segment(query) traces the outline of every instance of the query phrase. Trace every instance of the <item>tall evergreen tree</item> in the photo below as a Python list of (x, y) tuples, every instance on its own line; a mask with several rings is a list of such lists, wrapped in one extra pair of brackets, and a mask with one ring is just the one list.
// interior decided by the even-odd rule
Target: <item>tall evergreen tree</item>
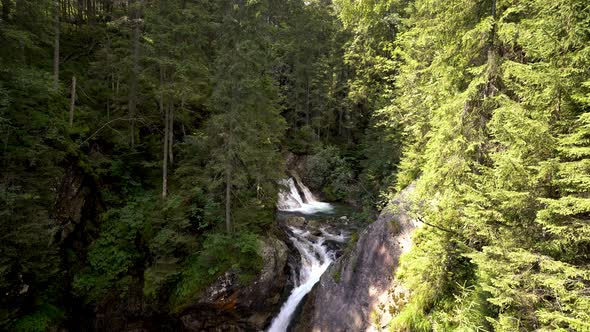
[(214, 84), (211, 105), (214, 113), (209, 122), (209, 133), (212, 145), (210, 166), (213, 172), (221, 175), (219, 183), (223, 185), (225, 212), (226, 232), (232, 232), (235, 228), (232, 218), (235, 205), (235, 197), (239, 197), (241, 202), (260, 208), (268, 208), (274, 206), (277, 189), (277, 181), (282, 175), (277, 145), (284, 132), (285, 123), (280, 114), (278, 103), (278, 92), (271, 78), (268, 57), (268, 27), (260, 14), (266, 9), (263, 2), (248, 4), (230, 2), (223, 16), (223, 31), (219, 31), (222, 44), (219, 49), (220, 53), (215, 65)]
[[(400, 37), (400, 48), (405, 58), (395, 105), (403, 109), (407, 131), (406, 149), (399, 181), (401, 187), (418, 176), (419, 200), (430, 202), (418, 210), (427, 223), (417, 236), (417, 247), (403, 266), (401, 275), (416, 295), (393, 323), (394, 328), (427, 329), (476, 329), (506, 331), (540, 329), (549, 327), (578, 330), (586, 328), (587, 297), (582, 294), (587, 276), (581, 247), (564, 248), (563, 243), (585, 243), (576, 241), (579, 230), (557, 221), (558, 210), (567, 215), (564, 203), (571, 199), (556, 183), (562, 183), (564, 174), (556, 164), (557, 151), (567, 151), (567, 139), (557, 139), (571, 123), (571, 116), (587, 107), (573, 101), (588, 73), (577, 68), (586, 61), (588, 35), (580, 29), (587, 15), (587, 6), (575, 1), (560, 5), (550, 2), (531, 2), (526, 5), (492, 1), (481, 3), (416, 1), (409, 9), (405, 32)], [(583, 205), (576, 202), (570, 213), (576, 214)], [(572, 21), (569, 26), (557, 22)]]

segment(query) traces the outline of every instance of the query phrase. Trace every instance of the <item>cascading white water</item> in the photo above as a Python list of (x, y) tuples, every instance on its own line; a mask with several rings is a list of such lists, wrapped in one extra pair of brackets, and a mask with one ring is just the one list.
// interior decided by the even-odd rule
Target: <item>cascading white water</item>
[[(279, 194), (278, 207), (280, 211), (297, 212), (305, 214), (324, 213), (333, 213), (334, 207), (329, 203), (321, 202), (316, 199), (307, 186), (306, 186), (298, 179), (289, 178), (281, 181), (281, 184), (285, 186), (288, 190), (282, 190)], [(297, 187), (299, 187), (304, 196), (302, 198)]]
[(283, 305), (278, 315), (273, 320), (268, 332), (285, 332), (297, 307), (306, 294), (310, 292), (314, 285), (319, 281), (321, 276), (333, 261), (333, 257), (323, 245), (324, 237), (314, 237), (308, 232), (291, 227), (293, 234), (290, 239), (301, 255), (301, 266), (295, 286), (286, 302)]
[[(345, 234), (335, 235), (321, 229), (322, 236), (314, 236), (308, 232), (290, 226), (291, 233), (290, 240), (298, 251), (301, 257), (301, 268), (294, 276), (295, 287), (286, 301), (282, 306), (280, 312), (273, 320), (267, 332), (285, 332), (298, 306), (306, 294), (310, 292), (314, 285), (319, 281), (321, 276), (333, 261), (333, 256), (323, 244), (325, 240), (343, 242), (345, 238)], [(319, 213), (334, 213), (334, 206), (328, 203), (318, 201), (308, 188), (296, 177), (285, 179), (280, 182), (285, 188), (279, 194), (278, 207), (280, 211), (291, 212), (296, 212), (308, 215)]]
[(279, 193), (278, 206), (279, 210), (284, 211), (288, 211), (294, 209), (301, 208), (304, 203), (295, 185), (293, 178), (289, 178), (281, 180), (280, 184), (289, 189), (285, 190), (281, 190)]
[(348, 235), (341, 231), (339, 235), (335, 235), (328, 232), (323, 228), (321, 228), (320, 231), (324, 237), (325, 239), (340, 243), (343, 243), (347, 241)]
[(312, 193), (307, 186), (304, 185), (298, 176), (295, 176), (295, 180), (297, 184), (301, 189), (304, 195), (305, 200), (308, 202), (318, 202), (314, 195)]

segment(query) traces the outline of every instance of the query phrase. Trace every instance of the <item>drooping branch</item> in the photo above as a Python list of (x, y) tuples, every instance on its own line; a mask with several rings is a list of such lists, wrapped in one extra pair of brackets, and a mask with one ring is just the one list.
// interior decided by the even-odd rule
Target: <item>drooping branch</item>
[(81, 143), (80, 142), (79, 147), (83, 146), (85, 144), (90, 140), (101, 132), (105, 127), (109, 127), (111, 123), (118, 121), (139, 121), (145, 124), (142, 120), (141, 118), (117, 118), (107, 122), (100, 127), (91, 135)]
[(452, 234), (458, 234), (457, 232), (441, 226), (430, 223), (425, 221), (423, 217), (417, 217), (417, 220), (428, 226), (430, 226), (445, 232)]

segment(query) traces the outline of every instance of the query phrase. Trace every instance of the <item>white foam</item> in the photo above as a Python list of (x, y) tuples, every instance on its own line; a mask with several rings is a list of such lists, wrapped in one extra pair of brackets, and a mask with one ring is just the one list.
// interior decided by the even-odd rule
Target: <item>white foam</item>
[(299, 304), (306, 295), (320, 279), (321, 275), (325, 272), (334, 259), (323, 245), (324, 239), (320, 237), (314, 243), (305, 236), (309, 236), (309, 232), (305, 232), (301, 230), (291, 227), (294, 235), (290, 239), (293, 244), (298, 250), (301, 256), (301, 266), (298, 278), (296, 278), (296, 284), (289, 297), (282, 307), (279, 313), (273, 320), (268, 332), (282, 332), (286, 331), (296, 309)]
[[(288, 190), (282, 190), (279, 194), (278, 205), (279, 211), (292, 212), (296, 212), (306, 214), (326, 213), (327, 214), (334, 213), (334, 206), (329, 203), (318, 201), (308, 188), (301, 181), (297, 180), (297, 185), (292, 177), (281, 181), (281, 182)], [(304, 194), (302, 198), (297, 187), (301, 188), (301, 192)]]

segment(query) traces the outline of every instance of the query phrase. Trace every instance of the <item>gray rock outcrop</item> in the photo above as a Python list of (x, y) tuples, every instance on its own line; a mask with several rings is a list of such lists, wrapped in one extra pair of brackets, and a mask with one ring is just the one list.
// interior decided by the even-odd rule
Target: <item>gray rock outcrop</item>
[(391, 319), (391, 314), (397, 310), (397, 305), (404, 301), (407, 292), (394, 278), (400, 255), (411, 247), (411, 233), (418, 226), (418, 222), (411, 219), (408, 212), (407, 196), (412, 192), (414, 187), (410, 186), (399, 194), (382, 212), (377, 220), (366, 228), (359, 236), (356, 247), (336, 261), (324, 274), (304, 302), (300, 315), (292, 324), (290, 330), (305, 332), (326, 332), (337, 331), (341, 332), (378, 331)]
[(257, 278), (241, 286), (237, 275), (229, 270), (215, 282), (202, 292), (198, 299), (180, 315), (183, 331), (244, 331), (261, 330), (269, 320), (280, 304), (280, 295), (287, 282), (285, 271), (288, 255), (288, 249), (285, 243), (274, 237), (268, 237), (261, 245), (261, 255), (263, 259), (263, 267)]

